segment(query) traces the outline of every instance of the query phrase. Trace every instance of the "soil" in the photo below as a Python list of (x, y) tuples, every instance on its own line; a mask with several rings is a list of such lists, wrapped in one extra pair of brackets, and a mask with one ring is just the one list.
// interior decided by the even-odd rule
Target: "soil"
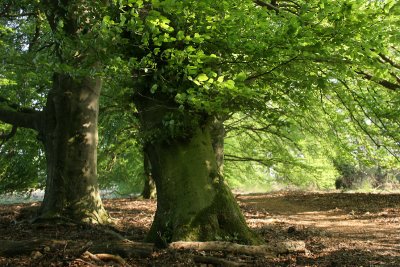
[[(186, 251), (163, 249), (155, 250), (149, 255), (138, 254), (122, 255), (128, 266), (301, 266), (400, 266), (400, 194), (325, 193), (282, 192), (264, 194), (236, 195), (250, 227), (264, 238), (267, 243), (273, 241), (304, 241), (307, 249), (305, 253), (294, 253), (274, 256), (259, 256), (239, 255), (222, 251), (207, 252), (203, 251)], [(115, 225), (111, 227), (83, 225), (63, 222), (30, 223), (29, 219), (33, 217), (40, 203), (4, 205), (0, 206), (0, 239), (3, 245), (9, 241), (17, 241), (40, 240), (41, 245), (25, 254), (10, 255), (6, 257), (0, 257), (0, 266), (121, 266), (115, 261), (106, 262), (95, 260), (87, 256), (86, 251), (91, 251), (93, 245), (106, 242), (118, 235), (133, 241), (142, 242), (151, 224), (157, 203), (153, 200), (128, 199), (119, 199), (105, 200), (105, 204), (111, 216), (115, 218)]]

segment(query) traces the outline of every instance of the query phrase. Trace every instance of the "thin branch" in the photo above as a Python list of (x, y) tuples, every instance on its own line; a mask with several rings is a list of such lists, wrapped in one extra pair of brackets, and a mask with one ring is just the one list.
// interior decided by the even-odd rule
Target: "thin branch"
[(55, 42), (51, 42), (51, 43), (44, 44), (44, 45), (39, 48), (38, 48), (36, 52), (39, 52), (54, 45), (55, 47), (56, 43)]
[(28, 51), (32, 51), (33, 48), (38, 41), (40, 36), (41, 30), (41, 23), (39, 18), (39, 14), (37, 11), (36, 15), (36, 19), (35, 32), (32, 38), (29, 43), (29, 46)]
[(269, 164), (271, 163), (272, 160), (270, 160), (269, 159), (270, 163), (266, 163), (268, 162), (267, 161), (262, 159), (249, 157), (244, 157), (227, 154), (224, 155), (224, 160), (227, 161), (245, 162), (256, 162), (267, 167), (271, 167), (272, 164)]
[(275, 10), (277, 12), (281, 11), (280, 10), (278, 7), (269, 3), (261, 1), (262, 0), (254, 0), (254, 3), (262, 7), (267, 7), (268, 9)]
[(247, 125), (241, 126), (241, 128), (252, 131), (270, 132), (270, 128), (275, 125), (271, 124), (267, 124), (267, 125), (263, 127), (259, 127), (245, 126)]
[[(339, 93), (335, 91), (336, 93), (336, 95), (341, 103), (349, 113), (350, 116), (353, 121), (355, 121), (358, 126), (368, 137), (374, 144), (377, 148), (378, 147), (382, 146), (382, 144), (380, 144), (375, 140), (371, 134), (361, 123), (355, 116), (352, 110), (348, 106), (345, 102), (343, 98), (339, 95)], [(385, 146), (383, 145), (386, 151), (388, 151), (396, 160), (400, 162), (400, 160), (398, 156), (396, 155), (389, 149)], [(350, 88), (344, 80), (338, 79), (338, 80), (347, 90), (351, 90)]]
[(283, 62), (282, 62), (271, 69), (265, 72), (254, 75), (249, 77), (245, 79), (245, 83), (250, 83), (256, 79), (269, 74), (282, 66), (286, 65), (293, 61), (294, 60), (298, 57), (298, 55), (290, 59)]
[(351, 91), (350, 92), (356, 102), (360, 108), (366, 118), (368, 118), (371, 122), (373, 124), (383, 132), (381, 133), (386, 133), (395, 141), (396, 141), (394, 137), (390, 135), (390, 131), (387, 128), (385, 124), (382, 120), (379, 115), (377, 115), (374, 108), (372, 107), (370, 107), (370, 108), (374, 114), (378, 122), (374, 121), (376, 120), (370, 116), (367, 111), (359, 100), (362, 99), (362, 97), (354, 91), (347, 87), (346, 88)]
[(296, 7), (300, 9), (301, 7), (297, 2), (289, 0), (285, 0), (285, 2), (287, 2), (291, 3), (296, 6)]

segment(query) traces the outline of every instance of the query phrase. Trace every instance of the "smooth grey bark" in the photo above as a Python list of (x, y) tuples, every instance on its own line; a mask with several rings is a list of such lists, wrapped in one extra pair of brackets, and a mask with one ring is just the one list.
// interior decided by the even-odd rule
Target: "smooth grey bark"
[(33, 129), (38, 132), (39, 139), (43, 142), (46, 156), (47, 172), (45, 195), (40, 210), (40, 218), (46, 218), (60, 216), (75, 220), (98, 223), (104, 223), (108, 221), (109, 217), (103, 206), (99, 193), (97, 179), (97, 139), (98, 101), (101, 88), (101, 82), (99, 78), (93, 78), (83, 77), (79, 79), (75, 79), (65, 74), (54, 74), (53, 87), (47, 97), (47, 102), (43, 111), (26, 110), (22, 112), (17, 109), (9, 108), (0, 109), (0, 120), (15, 126)]
[[(99, 223), (104, 223), (108, 221), (109, 217), (103, 206), (98, 189), (97, 175), (98, 107), (101, 88), (101, 79), (92, 75), (84, 74), (89, 69), (98, 69), (99, 62), (92, 50), (86, 48), (81, 38), (90, 36), (93, 27), (101, 17), (101, 9), (106, 6), (105, 2), (96, 3), (84, 0), (72, 1), (61, 1), (41, 0), (45, 7), (47, 20), (55, 36), (71, 46), (74, 51), (64, 51), (62, 47), (56, 44), (56, 54), (60, 62), (78, 68), (82, 68), (81, 73), (54, 73), (53, 87), (48, 96), (46, 105), (42, 135), (46, 153), (47, 167), (47, 178), (45, 195), (40, 214), (44, 217), (51, 217), (58, 214), (77, 220)], [(61, 21), (63, 26), (59, 27)]]
[(99, 192), (97, 180), (97, 143), (98, 104), (101, 88), (101, 79), (90, 74), (84, 74), (99, 67), (97, 55), (92, 50), (85, 47), (82, 37), (89, 38), (92, 29), (101, 17), (101, 13), (107, 1), (95, 3), (87, 0), (70, 1), (62, 0), (58, 1), (42, 0), (40, 4), (54, 35), (56, 61), (81, 70), (75, 73), (55, 72), (53, 79), (53, 86), (47, 96), (47, 102), (43, 111), (24, 111), (13, 108), (0, 108), (0, 120), (15, 126), (29, 128), (37, 130), (44, 145), (47, 165), (47, 175), (45, 195), (40, 211), (41, 218), (45, 218), (57, 216), (64, 216), (74, 220), (101, 223), (108, 221), (109, 217), (103, 206)]
[(98, 103), (101, 87), (100, 78), (91, 78), (85, 77), (76, 79), (64, 74), (55, 74), (54, 79), (54, 86), (49, 95), (45, 111), (45, 120), (43, 133), (47, 164), (47, 175), (45, 196), (41, 208), (41, 215), (45, 217), (57, 215), (61, 215), (78, 220), (100, 223), (105, 223), (109, 218), (100, 198), (97, 179), (97, 149), (98, 135), (97, 131), (98, 113)]

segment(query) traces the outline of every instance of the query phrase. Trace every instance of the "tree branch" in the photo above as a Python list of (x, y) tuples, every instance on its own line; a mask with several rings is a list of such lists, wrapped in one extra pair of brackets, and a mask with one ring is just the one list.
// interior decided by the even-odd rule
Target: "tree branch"
[(271, 73), (272, 72), (280, 67), (288, 64), (294, 60), (298, 57), (298, 55), (280, 63), (271, 69), (267, 71), (262, 73), (256, 74), (247, 78), (246, 77), (245, 83), (250, 83), (256, 79)]
[(174, 250), (188, 250), (211, 251), (222, 251), (232, 253), (249, 255), (260, 256), (260, 255), (265, 256), (275, 257), (280, 254), (295, 253), (303, 253), (307, 252), (304, 241), (288, 241), (276, 242), (268, 244), (256, 246), (236, 244), (236, 243), (218, 241), (198, 242), (191, 242), (178, 241), (169, 244), (168, 248)]
[(0, 104), (4, 104), (0, 106), (0, 121), (10, 124), (16, 127), (30, 128), (35, 130), (40, 131), (40, 118), (43, 112), (28, 108), (22, 107), (21, 108), (18, 104), (12, 103), (6, 98), (0, 96)]
[(400, 89), (400, 85), (384, 79), (378, 79), (375, 77), (365, 72), (361, 71), (356, 71), (356, 73), (362, 75), (364, 79), (374, 82), (390, 90), (391, 90), (395, 91)]
[(387, 56), (382, 53), (379, 53), (379, 55), (382, 60), (383, 61), (390, 64), (392, 66), (398, 69), (400, 69), (400, 64), (399, 64)]
[[(372, 135), (361, 123), (355, 116), (353, 110), (347, 105), (345, 101), (340, 95), (337, 91), (335, 91), (336, 95), (343, 106), (348, 112), (350, 116), (350, 117), (356, 124), (368, 137), (376, 147), (379, 147), (383, 145), (378, 143), (378, 142)], [(398, 156), (385, 146), (383, 146), (387, 152), (389, 152), (396, 160), (400, 162), (400, 160)], [(347, 84), (344, 80), (338, 79), (338, 80), (347, 90), (351, 91), (350, 87)]]
[(41, 22), (39, 16), (39, 11), (38, 13), (37, 11), (36, 16), (35, 32), (32, 38), (29, 43), (29, 47), (28, 50), (31, 51), (32, 51), (33, 48), (38, 41), (40, 36), (41, 30)]
[(262, 7), (266, 7), (271, 10), (276, 10), (274, 11), (279, 12), (279, 8), (276, 6), (272, 4), (259, 0), (254, 0), (254, 3)]
[(39, 131), (40, 131), (40, 118), (42, 113), (41, 111), (37, 111), (32, 113), (21, 112), (4, 109), (0, 109), (0, 121), (13, 125), (13, 126), (26, 128), (33, 129)]
[(248, 157), (244, 157), (227, 154), (224, 155), (224, 160), (227, 161), (247, 162), (249, 161), (256, 162), (267, 167), (271, 167), (272, 163), (271, 165), (272, 160), (267, 160), (269, 161), (269, 165), (268, 162), (265, 160), (256, 158)]

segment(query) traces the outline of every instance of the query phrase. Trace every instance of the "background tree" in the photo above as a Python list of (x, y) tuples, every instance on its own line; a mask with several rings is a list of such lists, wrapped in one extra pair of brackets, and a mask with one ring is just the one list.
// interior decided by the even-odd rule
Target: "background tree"
[[(95, 73), (100, 70), (98, 59), (94, 57), (93, 51), (97, 51), (97, 47), (88, 41), (99, 37), (97, 31), (92, 31), (101, 17), (98, 5), (90, 5), (84, 1), (79, 1), (72, 3), (64, 2), (44, 1), (25, 6), (12, 3), (2, 3), (5, 18), (3, 27), (14, 31), (15, 36), (32, 40), (29, 44), (23, 43), (17, 49), (18, 56), (25, 61), (32, 62), (29, 70), (41, 69), (41, 75), (31, 75), (48, 81), (31, 90), (33, 98), (28, 98), (28, 105), (37, 104), (38, 108), (26, 108), (22, 105), (10, 104), (7, 99), (2, 98), (3, 107), (0, 111), (0, 118), (3, 122), (11, 124), (15, 127), (22, 127), (32, 129), (38, 132), (38, 138), (42, 141), (44, 146), (43, 150), (46, 157), (47, 175), (45, 196), (41, 208), (41, 217), (66, 216), (74, 219), (102, 223), (108, 220), (108, 216), (102, 205), (98, 190), (97, 179), (97, 154), (96, 156), (98, 103), (101, 85), (99, 75)], [(25, 89), (21, 85), (26, 77), (22, 75), (20, 79), (8, 83), (9, 87), (2, 86), (3, 91), (12, 88), (11, 92)], [(32, 25), (35, 29), (33, 37), (19, 25)], [(54, 55), (40, 51), (50, 46)], [(6, 66), (10, 68), (16, 68), (21, 61)], [(35, 17), (36, 21), (29, 20), (32, 13)], [(55, 69), (54, 73), (49, 72), (51, 68)], [(20, 99), (16, 97), (17, 103), (21, 103)], [(12, 20), (16, 16), (17, 21)], [(51, 89), (47, 87), (51, 83)]]

